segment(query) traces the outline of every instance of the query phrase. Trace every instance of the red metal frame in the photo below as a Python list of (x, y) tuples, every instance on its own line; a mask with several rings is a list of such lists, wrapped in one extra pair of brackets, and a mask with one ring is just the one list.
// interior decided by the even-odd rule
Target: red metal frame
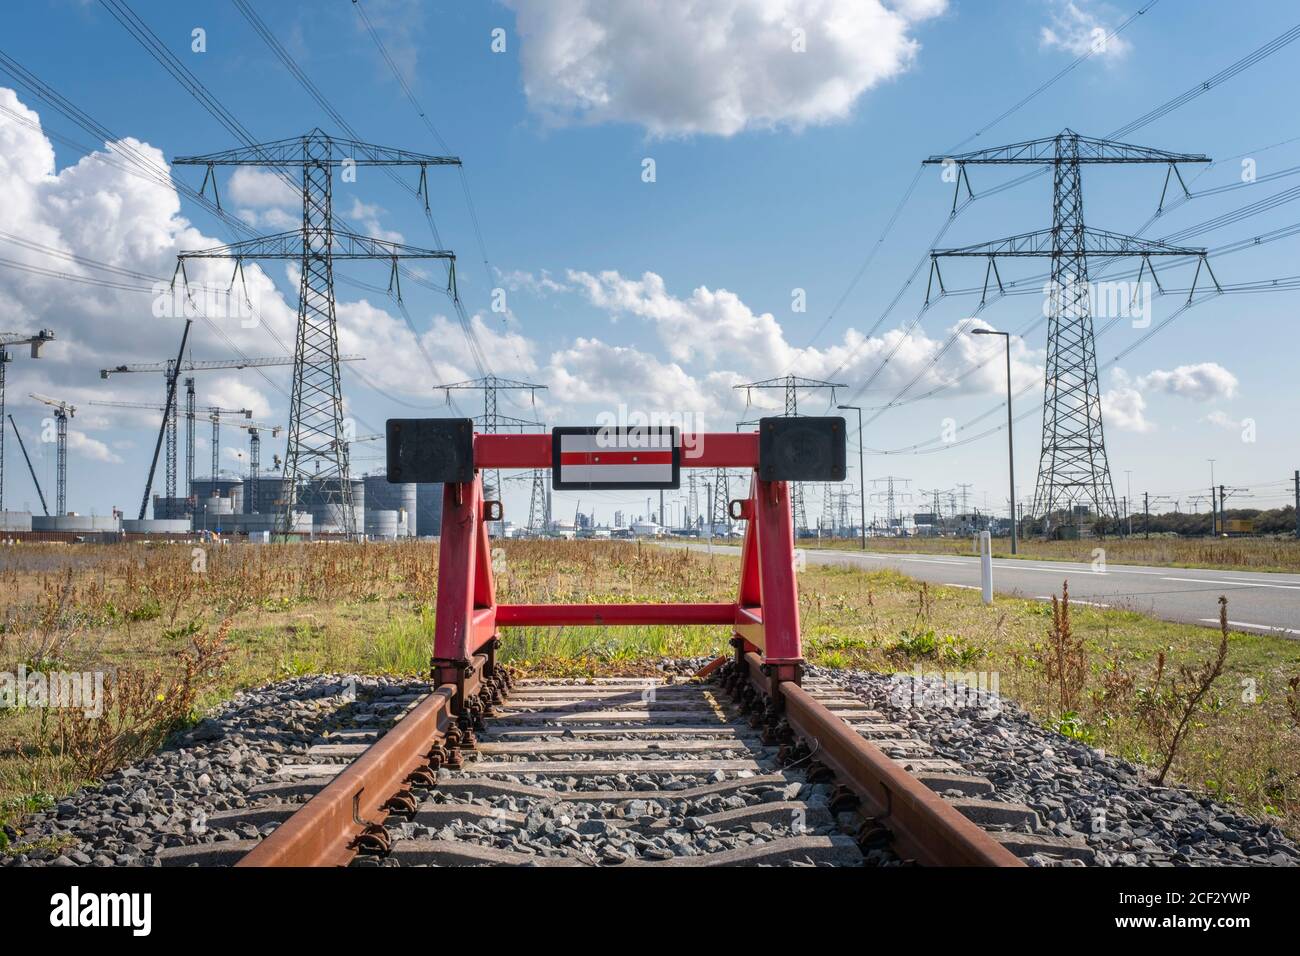
[(512, 468), (551, 469), (551, 435), (474, 435), (475, 479), (471, 482), (445, 485), (433, 659), (435, 682), (456, 682), (479, 650), (487, 649), (491, 661), (500, 626), (546, 626), (696, 624), (723, 625), (732, 628), (738, 653), (759, 653), (773, 681), (799, 681), (802, 658), (790, 493), (788, 483), (758, 480), (758, 436), (756, 432), (683, 435), (681, 462), (683, 468), (751, 468), (754, 472), (748, 497), (740, 502), (739, 515), (746, 523), (737, 600), (733, 603), (638, 604), (500, 604), (496, 602), (481, 471)]

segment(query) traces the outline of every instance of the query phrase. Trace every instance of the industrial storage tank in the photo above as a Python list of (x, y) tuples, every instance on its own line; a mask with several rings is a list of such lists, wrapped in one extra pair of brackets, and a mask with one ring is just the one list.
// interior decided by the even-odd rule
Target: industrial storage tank
[(417, 533), (416, 527), (418, 507), (418, 485), (411, 483), (400, 485), (402, 492), (402, 500), (400, 509), (403, 513), (403, 526), (400, 533), (404, 536), (414, 537)]
[(0, 531), (12, 532), (29, 531), (33, 529), (33, 516), (31, 512), (21, 511), (0, 511)]
[[(301, 503), (313, 516), (315, 531), (326, 533), (341, 533), (347, 525), (342, 504), (337, 500), (340, 487), (339, 478), (313, 479), (307, 483)], [(364, 525), (365, 487), (363, 480), (353, 479), (350, 483), (353, 519), (352, 526), (355, 531), (361, 532)]]
[(32, 530), (37, 531), (92, 532), (105, 531), (116, 532), (121, 530), (121, 520), (114, 516), (97, 516), (69, 514), (57, 516), (32, 516)]
[(362, 479), (365, 486), (365, 506), (368, 511), (405, 511), (409, 518), (400, 531), (399, 535), (413, 534), (417, 503), (417, 485), (413, 483), (390, 483), (385, 474), (367, 476)]
[[(222, 530), (229, 533), (257, 534), (263, 532), (282, 533), (283, 514), (279, 512), (245, 515), (237, 514), (222, 519)], [(309, 534), (313, 529), (313, 519), (309, 513), (295, 512), (291, 532), (299, 534)]]
[(152, 507), (153, 517), (157, 519), (179, 519), (183, 518), (187, 520), (192, 516), (194, 508), (189, 498), (179, 497), (170, 498), (154, 494)]
[(442, 483), (419, 483), (417, 487), (417, 505), (414, 512), (415, 524), (412, 533), (422, 537), (439, 536), (441, 529), (443, 491), (444, 487)]
[(219, 477), (215, 479), (209, 478), (194, 478), (191, 484), (191, 494), (200, 499), (208, 498), (214, 496), (228, 498), (238, 489), (242, 489), (243, 483), (241, 479), (228, 479)]
[(243, 481), (242, 509), (245, 514), (257, 513), (263, 514), (281, 511), (288, 497), (287, 490), (291, 484), (277, 474), (270, 476), (259, 476), (257, 484), (256, 500), (254, 500), (251, 480)]
[(122, 524), (122, 531), (127, 533), (148, 534), (187, 534), (191, 532), (191, 523), (189, 519), (123, 519)]
[(397, 538), (404, 526), (397, 510), (382, 509), (384, 510), (372, 510), (365, 512), (365, 524), (364, 529), (367, 537), (379, 540), (393, 540)]

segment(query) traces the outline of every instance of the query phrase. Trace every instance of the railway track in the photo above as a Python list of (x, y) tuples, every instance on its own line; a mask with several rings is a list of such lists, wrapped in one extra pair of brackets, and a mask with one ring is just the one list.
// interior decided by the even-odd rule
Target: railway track
[(429, 694), (389, 702), (392, 726), (343, 731), (310, 748), (303, 763), (282, 765), (276, 782), (259, 787), (250, 806), (211, 818), (216, 841), (171, 849), (161, 855), (163, 865), (527, 865), (531, 866), (936, 865), (1018, 865), (1026, 855), (1039, 863), (1087, 855), (1081, 844), (1039, 833), (1032, 809), (995, 800), (989, 780), (969, 774), (832, 682), (810, 679), (801, 688), (782, 683), (775, 700), (754, 654), (740, 661), (714, 662), (703, 676), (689, 678), (515, 681), (480, 656), (466, 678), (464, 714), (452, 715), (458, 688), (448, 683)]

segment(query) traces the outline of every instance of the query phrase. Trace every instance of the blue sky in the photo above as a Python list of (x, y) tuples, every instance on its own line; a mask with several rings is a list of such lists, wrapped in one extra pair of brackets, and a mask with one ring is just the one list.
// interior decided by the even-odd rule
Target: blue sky
[[(925, 271), (884, 314), (948, 218), (953, 188), (928, 166), (883, 242), (877, 242), (925, 156), (949, 152), (1051, 78), (1143, 4), (1014, 0), (731, 0), (626, 4), (602, 0), (430, 3), (366, 0), (363, 7), (444, 141), (461, 158), (484, 244), (480, 246), (458, 174), (430, 170), (432, 210), (443, 244), (457, 251), (461, 293), (494, 373), (549, 385), (534, 408), (524, 396), (502, 412), (577, 425), (618, 409), (677, 415), (715, 431), (757, 414), (733, 384), (794, 372), (848, 383), (838, 398), (884, 405), (921, 372), (913, 396), (940, 386), (997, 351), (991, 340), (960, 336), (932, 370), (925, 366), (979, 299), (953, 296), (934, 303), (905, 338), (924, 301)], [(1220, 481), (1253, 489), (1255, 506), (1284, 504), (1296, 456), (1293, 318), (1298, 292), (1224, 295), (1199, 304), (1109, 368), (1109, 360), (1148, 331), (1124, 318), (1098, 339), (1107, 441), (1116, 489), (1180, 499), (1206, 492), (1211, 457)], [(230, 241), (234, 234), (190, 200), (102, 161), (104, 144), (0, 71), (0, 229), (81, 258), (75, 262), (0, 239), (0, 259), (104, 279), (85, 259), (169, 278), (177, 250)], [(79, 405), (69, 466), (69, 508), (82, 512), (137, 509), (157, 418), (85, 405), (90, 399), (152, 401), (162, 396), (161, 376), (98, 377), (102, 366), (174, 355), (180, 322), (150, 315), (150, 294), (79, 283), (0, 266), (4, 328), (54, 327), (60, 338), (37, 363), (20, 355), (10, 367), (9, 407), (25, 432), (38, 437), (43, 413), (28, 391), (65, 397)], [(1073, 130), (1102, 137), (1191, 88), (1295, 24), (1291, 3), (1162, 0), (1048, 89), (964, 146), (970, 149)], [(99, 3), (57, 0), (7, 9), (0, 48), (106, 128), (157, 151), (158, 162), (238, 145)], [(1297, 42), (1125, 138), (1220, 160), (1185, 173), (1192, 190), (1242, 185), (1184, 203), (1149, 225), (1145, 237), (1165, 237), (1297, 185), (1295, 176), (1243, 184), (1245, 159), (1260, 179), (1300, 164), (1300, 131), (1289, 117), (1300, 53)], [(392, 417), (448, 412), (436, 384), (478, 375), (446, 298), (407, 284), (406, 305), (435, 368), (427, 366), (388, 296), (384, 264), (339, 270), (380, 290), (339, 283), (343, 349), (367, 355), (361, 374), (344, 373), (345, 400), (363, 435)], [(271, 140), (333, 125), (230, 2), (135, 2), (130, 7), (256, 138)], [(252, 4), (295, 61), (365, 140), (441, 154), (350, 4)], [(864, 445), (882, 451), (928, 442), (936, 454), (868, 454), (867, 477), (903, 476), (913, 491), (972, 484), (973, 504), (1005, 509), (1005, 432), (964, 444), (934, 440), (998, 405), (1003, 389), (1000, 357), (956, 385), (873, 418)], [(292, 335), (293, 273), (272, 263), (252, 283), (264, 321), (258, 328), (195, 326), (193, 358), (278, 354)], [(1084, 206), (1089, 225), (1130, 233), (1149, 224), (1165, 177), (1160, 166), (1087, 169)], [(355, 184), (336, 185), (336, 208), (356, 225), (424, 247), (436, 244), (414, 195), (366, 170)], [(960, 246), (1051, 225), (1050, 176), (975, 201), (950, 226), (943, 243)], [(287, 370), (201, 375), (201, 401), (253, 408), (262, 421), (285, 422)], [(1210, 260), (1225, 285), (1296, 275), (1297, 237)], [(278, 232), (295, 213), (265, 180), (222, 177), (223, 204), (259, 229)], [(1015, 344), (1017, 412), (1040, 402), (1045, 329), (1040, 324)], [(1185, 240), (1212, 248), (1292, 224), (1296, 207), (1285, 204)], [(978, 318), (1011, 331), (1030, 325), (1042, 304), (1036, 293), (992, 302)], [(1016, 424), (1018, 492), (1032, 496), (1040, 426), (1037, 413)], [(6, 508), (37, 504), (13, 442), (7, 443)], [(597, 519), (644, 511), (644, 495), (598, 495)], [(950, 287), (978, 286), (984, 268), (973, 261), (943, 267)], [(976, 193), (1014, 177), (1016, 170), (972, 169)], [(238, 471), (244, 436), (228, 432), (222, 468)], [(506, 491), (508, 517), (526, 519), (526, 486)], [(1174, 312), (1184, 293), (1154, 300), (1152, 326)], [(37, 443), (42, 484), (53, 487), (53, 454)], [(1003, 278), (1039, 275), (1043, 263), (1009, 263)], [(180, 166), (174, 178), (197, 188), (203, 174)], [(806, 394), (802, 411), (825, 412), (826, 397)], [(508, 313), (491, 312), (492, 289), (504, 288)], [(958, 439), (1003, 421), (997, 410)], [(230, 280), (225, 267), (200, 277), (221, 286)], [(191, 50), (193, 29), (204, 30), (206, 51)], [(1161, 280), (1186, 289), (1190, 269)], [(495, 29), (504, 30), (505, 52), (492, 51)], [(802, 29), (806, 52), (790, 47)]]

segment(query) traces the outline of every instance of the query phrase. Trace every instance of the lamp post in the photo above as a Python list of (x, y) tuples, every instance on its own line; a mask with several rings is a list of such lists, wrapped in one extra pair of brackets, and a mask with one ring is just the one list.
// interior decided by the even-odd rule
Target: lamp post
[(858, 431), (860, 478), (860, 533), (861, 549), (866, 550), (865, 494), (865, 480), (863, 434), (862, 410), (859, 406), (847, 405), (837, 405), (838, 410), (854, 410), (857, 414), (859, 426)]
[(1012, 409), (1010, 349), (1010, 333), (990, 329), (978, 328), (970, 330), (972, 335), (995, 335), (1004, 337), (1006, 361), (1007, 395), (1007, 420), (1010, 492), (1009, 501), (1011, 524), (1011, 552), (1014, 556), (1018, 553), (1017, 542), (1017, 521), (1015, 499)]

